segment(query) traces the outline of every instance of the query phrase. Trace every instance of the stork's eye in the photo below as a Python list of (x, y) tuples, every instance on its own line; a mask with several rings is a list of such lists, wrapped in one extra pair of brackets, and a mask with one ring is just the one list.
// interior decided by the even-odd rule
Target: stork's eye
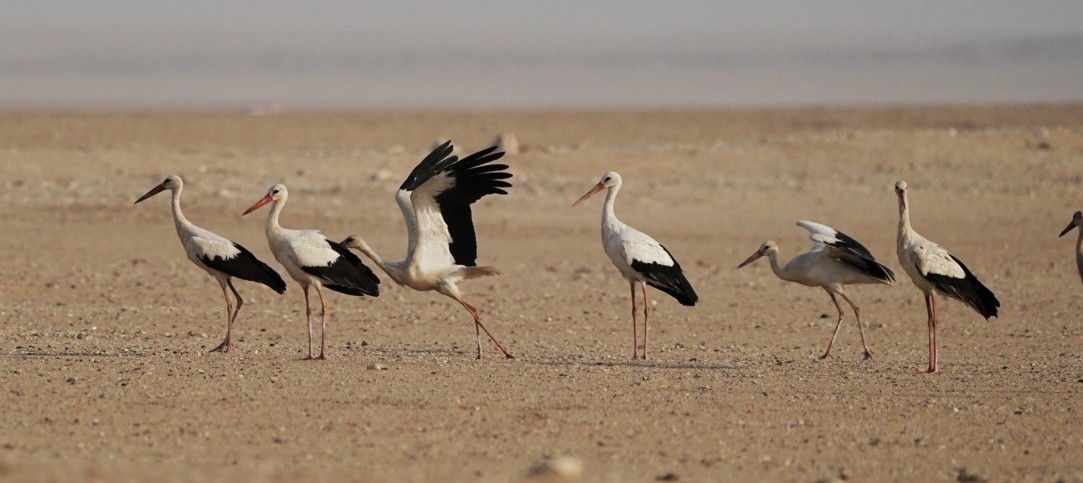
[(275, 189), (277, 190), (272, 191), (273, 196), (274, 194), (278, 194), (279, 192), (279, 190)]

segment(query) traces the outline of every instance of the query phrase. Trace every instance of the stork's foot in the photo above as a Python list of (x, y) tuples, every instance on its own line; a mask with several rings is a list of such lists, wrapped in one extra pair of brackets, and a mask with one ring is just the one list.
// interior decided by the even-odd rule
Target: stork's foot
[(865, 360), (870, 360), (874, 357), (872, 357), (872, 353), (870, 351), (866, 349), (864, 352), (863, 358), (863, 362)]
[(507, 359), (515, 359), (515, 357), (510, 353), (506, 353), (504, 354), (506, 358)]
[(225, 339), (216, 347), (210, 350), (209, 352), (215, 352), (228, 353), (230, 348), (230, 343), (229, 339)]
[(818, 359), (823, 360), (828, 358), (831, 357), (830, 352), (830, 351), (825, 352), (825, 353), (818, 357)]
[(930, 366), (925, 371), (925, 373), (930, 374), (938, 374), (939, 372), (938, 368)]
[(326, 360), (326, 358), (325, 354), (321, 352), (321, 354), (313, 359), (317, 360)]

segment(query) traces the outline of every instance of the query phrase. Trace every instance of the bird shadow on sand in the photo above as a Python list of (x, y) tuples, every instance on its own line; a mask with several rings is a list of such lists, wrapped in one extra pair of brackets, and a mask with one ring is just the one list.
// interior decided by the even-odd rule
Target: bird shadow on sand
[(716, 363), (673, 362), (633, 360), (620, 361), (616, 360), (521, 360), (525, 364), (560, 367), (583, 366), (638, 368), (664, 370), (740, 370), (743, 366)]
[(23, 351), (18, 353), (6, 354), (0, 357), (16, 359), (47, 358), (78, 357), (146, 357), (148, 354), (138, 353), (110, 353), (88, 352), (59, 351), (55, 352), (36, 351)]

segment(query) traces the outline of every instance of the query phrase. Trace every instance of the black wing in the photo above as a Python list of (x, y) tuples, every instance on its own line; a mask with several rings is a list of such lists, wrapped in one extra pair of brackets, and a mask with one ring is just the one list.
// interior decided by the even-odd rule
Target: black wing
[(931, 272), (923, 276), (940, 292), (965, 303), (987, 319), (991, 317), (997, 317), (1000, 303), (992, 292), (978, 280), (961, 260), (949, 254), (952, 259), (964, 270), (964, 278), (957, 278)]
[(825, 239), (824, 243), (839, 249), (849, 251), (870, 260), (875, 260), (871, 252), (863, 245), (853, 238), (841, 232), (836, 230), (834, 237), (836, 241), (828, 243)]
[(286, 290), (286, 284), (277, 272), (263, 262), (256, 258), (253, 254), (240, 244), (232, 243), (240, 252), (235, 256), (226, 260), (217, 256), (213, 257), (201, 256), (200, 261), (205, 265), (233, 277), (263, 284), (280, 294)]
[(380, 280), (360, 259), (344, 246), (330, 240), (326, 240), (330, 247), (338, 253), (339, 257), (326, 266), (301, 266), (302, 270), (321, 279), (324, 286), (332, 290), (351, 295), (360, 296), (365, 295), (378, 296)]
[(449, 140), (431, 152), (411, 173), (399, 189), (413, 191), (437, 175), (444, 174), (450, 178), (450, 186), (434, 196), (451, 238), (449, 250), (457, 265), (476, 266), (477, 246), (470, 205), (489, 194), (508, 194), (504, 189), (512, 186), (505, 180), (512, 177), (506, 164), (491, 164), (505, 155), (495, 146), (479, 151), (460, 160), (450, 155), (452, 148)]
[(434, 149), (414, 168), (400, 187), (399, 190), (413, 191), (438, 173), (457, 161), (457, 157), (451, 155), (453, 148), (451, 141), (449, 140)]
[(666, 248), (662, 247), (674, 262), (672, 266), (655, 263), (647, 263), (633, 259), (631, 265), (634, 270), (645, 278), (647, 284), (670, 295), (683, 305), (692, 306), (698, 302), (698, 296), (686, 278), (678, 262)]

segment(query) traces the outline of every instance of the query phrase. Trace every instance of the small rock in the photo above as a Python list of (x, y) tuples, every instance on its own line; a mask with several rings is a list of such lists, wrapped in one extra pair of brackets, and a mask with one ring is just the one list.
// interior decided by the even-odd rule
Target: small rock
[(367, 365), (367, 369), (370, 370), (387, 370), (387, 367), (382, 365), (383, 364), (375, 363), (371, 363)]
[(657, 481), (679, 481), (679, 476), (673, 472), (669, 472), (658, 476), (654, 479)]
[(553, 481), (562, 480), (577, 480), (582, 475), (583, 469), (583, 464), (581, 460), (577, 458), (568, 456), (560, 456), (553, 458), (541, 461), (532, 466), (528, 472), (528, 477), (535, 478), (539, 478)]
[(987, 481), (986, 479), (981, 476), (977, 474), (968, 472), (966, 468), (959, 468), (956, 477), (956, 481), (962, 483), (983, 483)]

